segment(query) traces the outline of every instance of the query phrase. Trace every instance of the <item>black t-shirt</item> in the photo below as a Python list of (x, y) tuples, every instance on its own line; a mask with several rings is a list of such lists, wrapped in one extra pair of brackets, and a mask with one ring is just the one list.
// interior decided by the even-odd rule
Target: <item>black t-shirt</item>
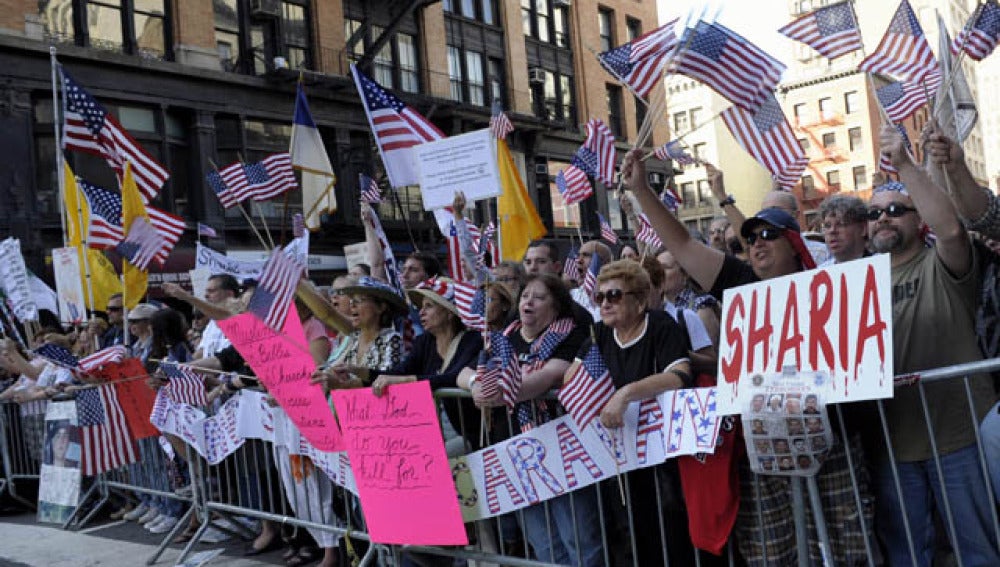
[(720, 301), (722, 300), (723, 292), (727, 289), (760, 281), (760, 278), (754, 273), (752, 268), (749, 263), (739, 259), (734, 256), (727, 254), (719, 273), (709, 293)]
[[(587, 338), (589, 334), (588, 325), (581, 325), (574, 317), (575, 327), (555, 349), (549, 359), (558, 359), (572, 362), (579, 351), (582, 344)], [(510, 344), (519, 357), (521, 365), (532, 362), (530, 355), (531, 344), (524, 339), (519, 331), (514, 331), (508, 337)], [(588, 313), (588, 320), (592, 322), (592, 318)], [(535, 339), (539, 340), (544, 333)]]
[[(619, 345), (614, 336), (613, 329), (601, 323), (596, 324), (595, 335), (596, 341), (616, 387), (620, 388), (654, 374), (662, 372), (675, 361), (688, 358), (687, 340), (683, 330), (670, 315), (662, 311), (647, 311), (647, 326), (643, 335), (626, 346)], [(579, 352), (581, 358), (585, 355), (590, 346), (588, 341)], [(683, 387), (693, 387), (688, 381)]]

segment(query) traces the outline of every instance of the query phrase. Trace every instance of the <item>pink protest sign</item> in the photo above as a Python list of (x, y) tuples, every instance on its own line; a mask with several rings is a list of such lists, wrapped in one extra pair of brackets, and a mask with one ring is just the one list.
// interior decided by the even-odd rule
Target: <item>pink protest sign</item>
[(370, 389), (340, 390), (334, 392), (332, 397), (342, 428), (371, 540), (380, 543), (422, 545), (464, 545), (468, 543), (455, 488), (443, 443), (439, 421), (428, 383), (420, 382), (390, 386), (381, 397), (375, 397)]
[(344, 451), (344, 445), (336, 421), (320, 388), (308, 382), (316, 366), (309, 352), (298, 315), (293, 304), (290, 309), (280, 336), (249, 312), (217, 322), (220, 328), (299, 429), (302, 435), (316, 448), (323, 451)]

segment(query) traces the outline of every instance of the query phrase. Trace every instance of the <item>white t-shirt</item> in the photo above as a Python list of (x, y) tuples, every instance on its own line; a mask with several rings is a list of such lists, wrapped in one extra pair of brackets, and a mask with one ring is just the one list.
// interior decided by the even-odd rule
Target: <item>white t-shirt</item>
[[(688, 335), (692, 346), (691, 350), (696, 352), (701, 349), (712, 346), (712, 342), (703, 323), (698, 315), (694, 311), (687, 309), (683, 309), (683, 314), (685, 318), (685, 323)], [(671, 302), (665, 300), (664, 310), (673, 317), (676, 322), (677, 316), (678, 307)]]
[(601, 322), (600, 307), (594, 302), (592, 298), (587, 295), (582, 286), (570, 290), (571, 296), (576, 302), (587, 310), (592, 316), (595, 322)]
[(204, 358), (212, 357), (218, 352), (226, 348), (231, 344), (214, 320), (210, 320), (207, 324), (203, 331), (201, 340), (199, 347), (202, 351)]

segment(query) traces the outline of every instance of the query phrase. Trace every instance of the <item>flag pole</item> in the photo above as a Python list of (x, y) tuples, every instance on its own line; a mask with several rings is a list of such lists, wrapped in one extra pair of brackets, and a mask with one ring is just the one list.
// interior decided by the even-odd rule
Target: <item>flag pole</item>
[(405, 226), (408, 236), (415, 251), (419, 251), (419, 248), (416, 243), (405, 211), (402, 206), (398, 193), (395, 187), (390, 187), (390, 192), (399, 211)]
[[(237, 202), (237, 206), (253, 232), (257, 237), (262, 246), (267, 251), (268, 247), (262, 236), (244, 207), (243, 208), (242, 202)], [(219, 169), (213, 160), (209, 159), (209, 163), (218, 174)]]
[[(267, 239), (270, 244), (270, 249), (274, 249), (275, 245), (267, 224), (262, 208), (259, 203), (251, 196), (253, 203), (261, 220)], [(245, 165), (245, 161), (241, 153), (237, 153), (238, 160)], [(242, 203), (240, 203), (240, 204), (242, 208)], [(264, 248), (267, 248), (266, 244)]]
[(68, 242), (67, 217), (68, 211), (65, 210), (65, 183), (63, 167), (63, 161), (64, 157), (61, 150), (61, 134), (59, 126), (59, 106), (57, 103), (59, 100), (57, 89), (57, 74), (58, 62), (56, 58), (57, 48), (54, 46), (50, 46), (49, 51), (50, 56), (51, 78), (53, 125), (55, 142), (56, 164), (59, 195), (59, 202), (61, 226), (64, 238), (64, 245)]
[[(968, 41), (969, 36), (968, 32), (969, 28), (974, 27), (975, 23), (982, 11), (985, 7), (985, 3), (979, 2), (975, 11), (961, 31), (965, 32), (962, 36), (959, 52), (950, 70), (952, 71), (961, 65), (963, 57), (966, 55), (965, 46)], [(940, 92), (948, 92), (950, 89), (954, 80), (955, 72), (950, 72), (948, 78)], [(932, 106), (932, 110), (931, 114), (932, 118), (936, 118), (941, 109), (941, 102), (939, 98)]]

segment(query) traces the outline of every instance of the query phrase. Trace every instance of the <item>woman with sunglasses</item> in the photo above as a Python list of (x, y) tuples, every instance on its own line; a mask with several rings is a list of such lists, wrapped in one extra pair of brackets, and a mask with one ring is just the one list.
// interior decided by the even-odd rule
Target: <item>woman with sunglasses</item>
[[(519, 317), (503, 331), (520, 364), (522, 382), (514, 412), (514, 429), (524, 431), (552, 419), (547, 409), (554, 402), (541, 400), (549, 391), (560, 386), (564, 375), (589, 332), (587, 328), (576, 325), (572, 311), (574, 302), (560, 278), (552, 274), (531, 274), (527, 278), (519, 300)], [(524, 527), (529, 544), (539, 560), (555, 563), (590, 566), (603, 564), (596, 495), (593, 490), (585, 489), (551, 499), (523, 510)], [(481, 376), (470, 366), (458, 378), (459, 386), (470, 390), (477, 406), (484, 408), (499, 406), (503, 403), (501, 393), (491, 396), (484, 395)], [(495, 428), (491, 441), (496, 442), (502, 428)]]
[[(600, 413), (601, 424), (610, 429), (622, 427), (626, 409), (634, 402), (639, 402), (645, 407), (657, 404), (655, 397), (668, 390), (691, 387), (693, 382), (688, 354), (688, 341), (683, 329), (662, 309), (648, 310), (648, 300), (652, 287), (649, 275), (639, 263), (629, 260), (620, 260), (603, 266), (598, 276), (594, 300), (600, 308), (601, 321), (594, 327), (594, 339), (615, 385), (616, 391)], [(633, 525), (643, 525), (648, 536), (636, 541), (636, 565), (662, 565), (665, 549), (671, 564), (686, 565), (695, 563), (683, 505), (669, 498), (670, 493), (679, 494), (679, 477), (674, 459), (656, 467), (637, 469), (626, 474), (630, 494), (644, 496), (630, 500)], [(628, 526), (628, 511), (615, 504), (615, 515), (624, 526)], [(657, 489), (666, 485), (677, 490), (660, 490), (663, 501), (656, 499)], [(620, 542), (623, 554), (632, 550), (628, 542)], [(590, 345), (585, 343), (580, 355), (581, 359), (589, 351)], [(666, 533), (666, 541), (660, 541), (659, 533)]]

